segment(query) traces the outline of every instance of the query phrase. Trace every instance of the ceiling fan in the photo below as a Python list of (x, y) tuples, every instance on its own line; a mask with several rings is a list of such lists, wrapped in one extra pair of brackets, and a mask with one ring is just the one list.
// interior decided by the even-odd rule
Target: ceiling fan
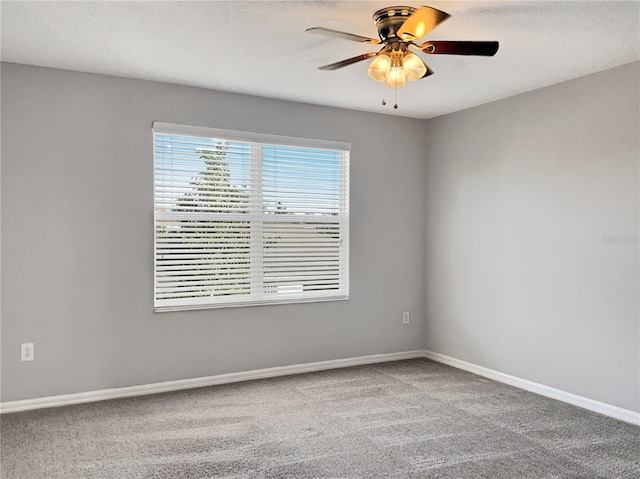
[(374, 12), (373, 19), (378, 31), (379, 40), (367, 37), (321, 27), (311, 27), (306, 32), (373, 45), (383, 45), (379, 52), (370, 52), (351, 58), (319, 67), (320, 70), (334, 70), (375, 57), (367, 71), (369, 77), (378, 82), (386, 82), (387, 86), (394, 88), (404, 87), (407, 81), (414, 81), (429, 76), (434, 73), (419, 56), (412, 52), (410, 48), (429, 55), (434, 54), (494, 56), (500, 44), (496, 41), (427, 41), (421, 44), (414, 43), (426, 35), (442, 22), (451, 16), (447, 13), (428, 6), (417, 8), (406, 6), (391, 6)]

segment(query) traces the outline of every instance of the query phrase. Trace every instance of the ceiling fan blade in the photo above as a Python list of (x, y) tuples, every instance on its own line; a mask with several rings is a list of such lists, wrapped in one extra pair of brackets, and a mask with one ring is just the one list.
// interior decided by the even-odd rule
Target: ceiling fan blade
[(370, 52), (358, 56), (334, 63), (322, 66), (317, 69), (321, 70), (335, 70), (370, 58), (376, 56), (379, 52)]
[(499, 47), (499, 42), (495, 41), (430, 41), (418, 46), (425, 54), (440, 54), (463, 55), (492, 56), (495, 55)]
[(313, 27), (305, 30), (307, 32), (330, 37), (337, 38), (369, 44), (379, 44), (381, 41), (371, 38), (362, 36), (340, 31), (321, 27)]
[(425, 36), (443, 21), (451, 16), (447, 13), (428, 6), (423, 6), (411, 15), (410, 15), (397, 32), (396, 35), (406, 41), (410, 41), (417, 40)]

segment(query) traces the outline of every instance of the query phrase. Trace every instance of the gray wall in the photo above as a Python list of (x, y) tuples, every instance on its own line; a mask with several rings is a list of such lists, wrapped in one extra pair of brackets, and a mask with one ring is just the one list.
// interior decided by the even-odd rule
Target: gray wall
[(426, 251), (424, 268), (428, 349), (566, 391), (639, 412), (639, 205), (639, 66), (638, 62), (429, 121), (427, 128), (428, 151), (425, 172)]
[[(2, 64), (2, 312), (2, 401), (30, 398), (363, 355), (424, 348), (422, 261), (423, 247), (423, 121), (382, 117), (372, 114), (236, 95), (185, 87), (11, 64)], [(164, 313), (153, 313), (152, 121), (157, 121), (351, 142), (351, 252), (350, 257), (351, 297), (349, 301)], [(35, 362), (19, 362), (21, 342), (35, 342)], [(401, 325), (404, 310), (412, 312), (412, 325)]]

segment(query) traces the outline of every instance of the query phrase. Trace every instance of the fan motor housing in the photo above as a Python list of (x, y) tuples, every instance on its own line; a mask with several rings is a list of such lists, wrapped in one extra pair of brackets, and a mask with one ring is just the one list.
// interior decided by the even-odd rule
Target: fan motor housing
[(386, 7), (375, 12), (373, 16), (374, 21), (378, 30), (378, 34), (382, 42), (392, 38), (396, 37), (396, 33), (407, 19), (411, 15), (418, 9), (408, 6), (393, 6), (391, 7)]

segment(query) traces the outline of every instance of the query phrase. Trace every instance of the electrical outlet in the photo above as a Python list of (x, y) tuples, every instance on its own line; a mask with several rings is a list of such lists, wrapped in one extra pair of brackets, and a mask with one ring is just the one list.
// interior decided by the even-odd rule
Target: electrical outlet
[(21, 346), (21, 361), (33, 361), (34, 359), (34, 343), (22, 343)]
[(408, 312), (403, 312), (402, 324), (406, 325), (409, 324), (410, 324), (410, 313)]

